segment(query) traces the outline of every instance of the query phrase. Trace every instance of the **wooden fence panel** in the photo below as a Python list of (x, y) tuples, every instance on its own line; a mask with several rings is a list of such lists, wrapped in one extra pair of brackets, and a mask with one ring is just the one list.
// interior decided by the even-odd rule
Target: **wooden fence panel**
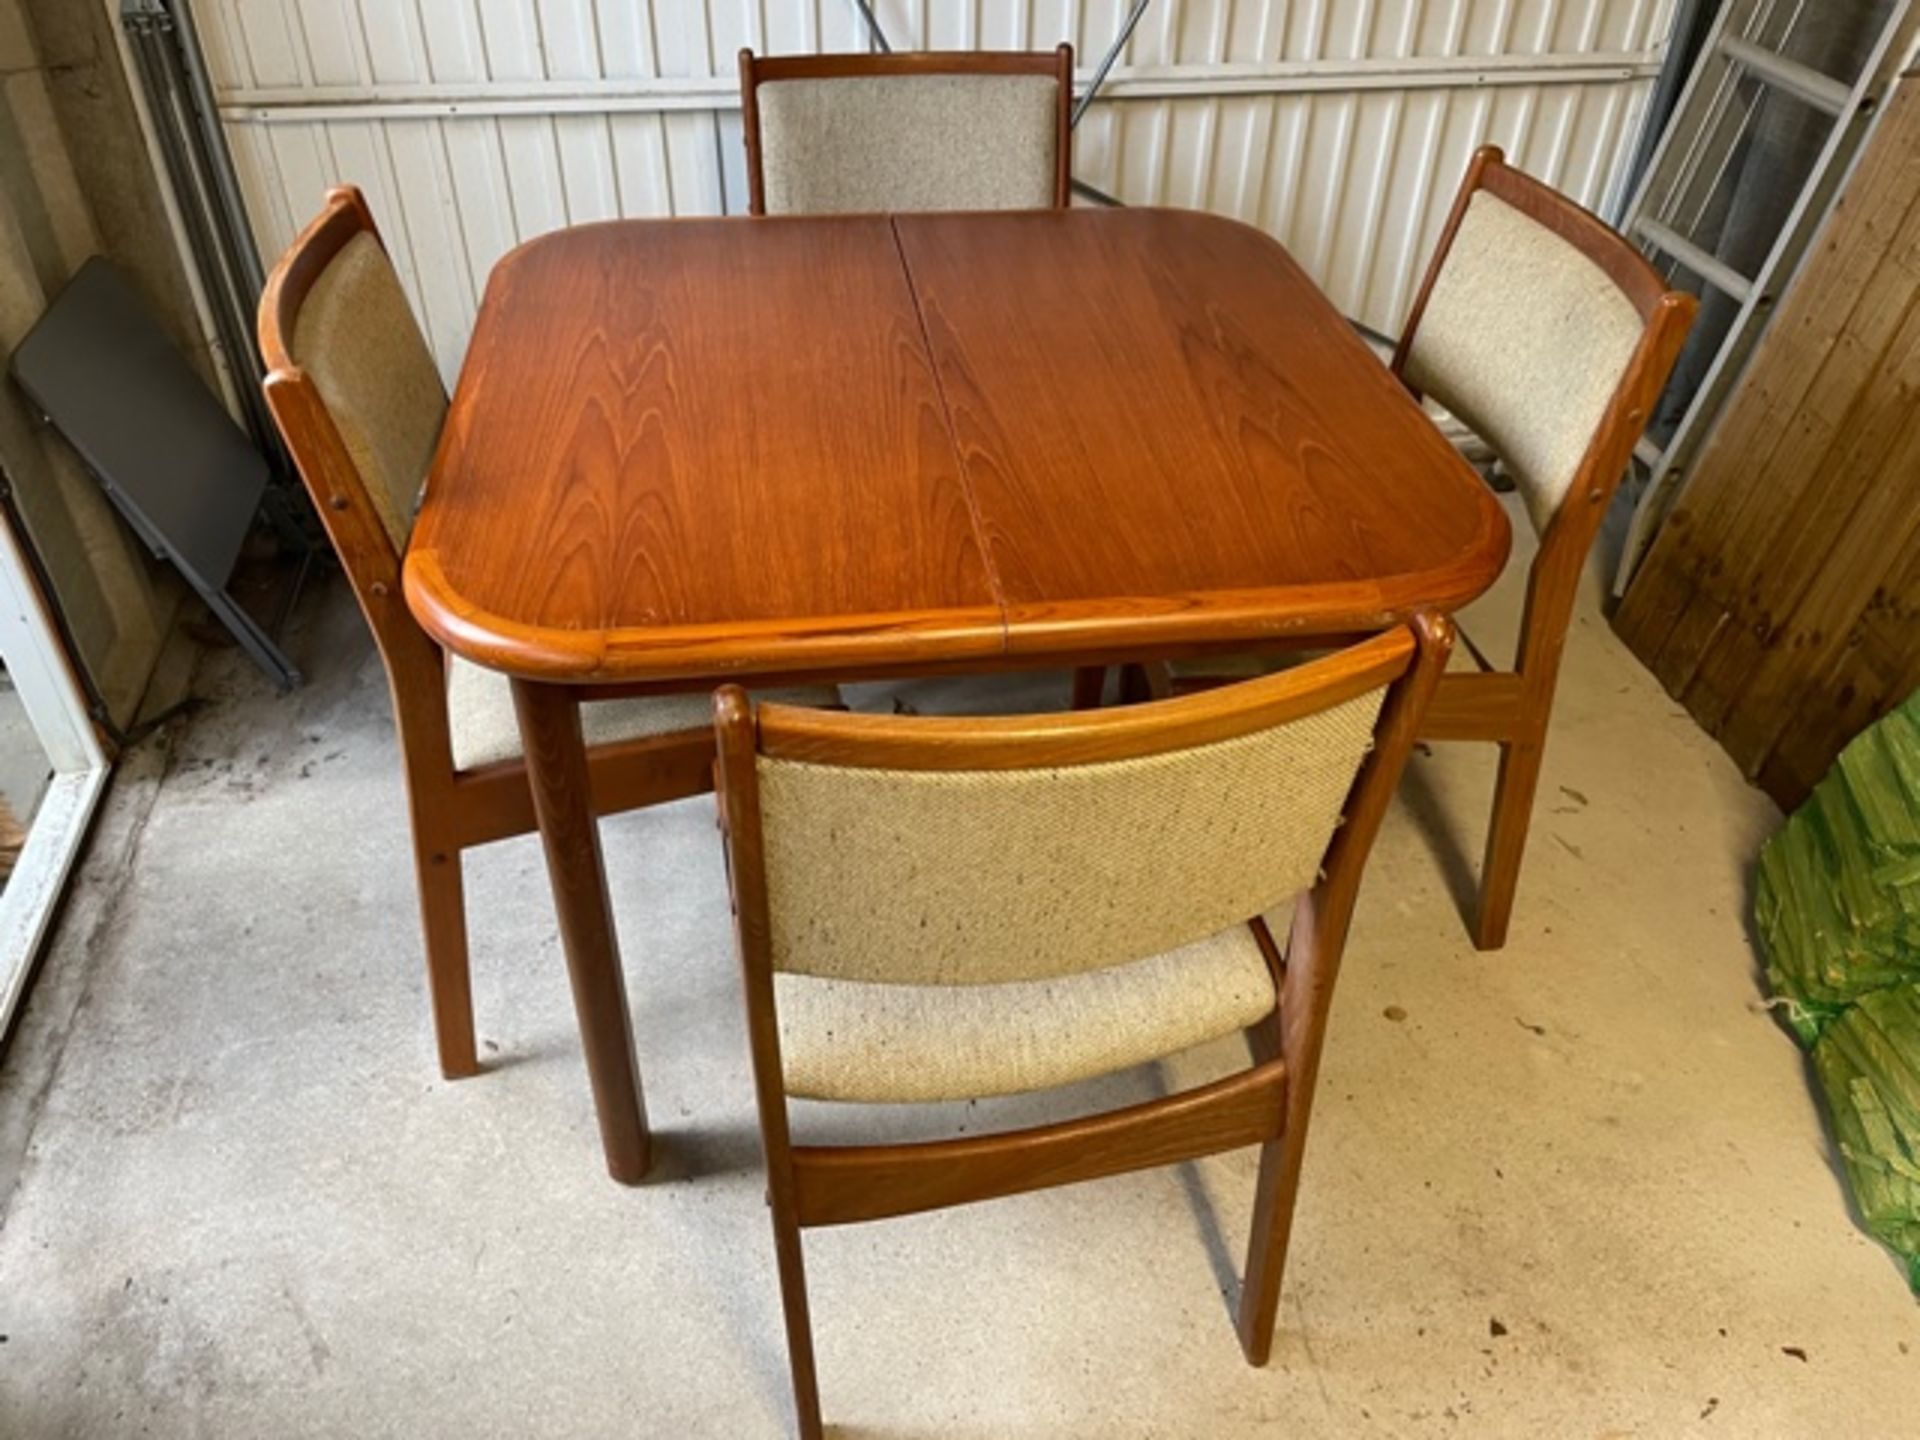
[(1894, 91), (1875, 135), (1699, 462), (1696, 473), (1633, 583), (1613, 623), (1628, 645), (1752, 776), (1785, 804), (1797, 804), (1850, 737), (1920, 685), (1920, 386), (1920, 73), (1909, 72)]

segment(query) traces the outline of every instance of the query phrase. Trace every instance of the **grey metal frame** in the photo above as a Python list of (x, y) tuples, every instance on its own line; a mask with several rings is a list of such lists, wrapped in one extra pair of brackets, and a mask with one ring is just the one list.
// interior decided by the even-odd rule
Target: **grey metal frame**
[[(263, 628), (226, 589), (269, 483), (267, 461), (108, 261), (96, 256), (85, 263), (12, 354), (8, 372), (43, 417), (63, 435), (137, 537), (159, 558), (171, 563), (279, 689), (286, 691), (300, 682), (300, 673)], [(309, 547), (285, 599), (291, 604), (315, 552)], [(274, 626), (286, 619), (284, 603)]]
[[(1625, 213), (1622, 229), (1652, 253), (1667, 255), (1739, 304), (1739, 311), (1665, 447), (1645, 438), (1636, 449), (1636, 461), (1647, 468), (1614, 582), (1614, 594), (1623, 594), (1660, 525), (1684, 492), (1688, 472), (1764, 330), (1779, 297), (1824, 221), (1862, 148), (1882, 95), (1920, 26), (1920, 6), (1901, 0), (1890, 7), (1877, 41), (1850, 85), (1779, 54), (1809, 0), (1783, 6), (1776, 0), (1729, 0), (1719, 15)], [(1756, 96), (1775, 89), (1833, 117), (1834, 123), (1794, 205), (1761, 266), (1749, 277), (1709, 254), (1687, 233), (1700, 219), (1759, 102), (1756, 97), (1730, 126), (1728, 122), (1742, 77), (1756, 81)]]
[(285, 542), (303, 553), (312, 550), (318, 531), (257, 381), (264, 371), (253, 330), (253, 317), (265, 280), (189, 6), (181, 0), (120, 0), (121, 20), (128, 44), (219, 344), (238, 379), (234, 387), (244, 426), (269, 465), (273, 480), (263, 500), (263, 512)]

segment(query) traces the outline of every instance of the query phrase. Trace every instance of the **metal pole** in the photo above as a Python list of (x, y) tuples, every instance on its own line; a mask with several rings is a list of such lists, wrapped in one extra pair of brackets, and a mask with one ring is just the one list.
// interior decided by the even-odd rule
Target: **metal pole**
[(199, 142), (196, 146), (204, 158), (212, 187), (220, 207), (222, 227), (230, 232), (228, 244), (240, 266), (239, 275), (251, 291), (249, 304), (256, 302), (265, 284), (264, 270), (248, 224), (246, 208), (225, 142), (216, 102), (189, 5), (177, 0), (163, 0), (163, 7), (176, 36), (178, 59), (185, 76), (187, 94), (198, 119)]
[(870, 49), (882, 54), (891, 53), (892, 48), (871, 5), (869, 0), (854, 0), (855, 6), (864, 20), (868, 30)]
[(152, 118), (154, 132), (192, 254), (188, 257), (199, 273), (219, 343), (232, 370), (244, 428), (267, 461), (274, 478), (262, 501), (262, 509), (281, 538), (296, 550), (311, 550), (314, 536), (303, 495), (297, 493), (292, 464), (258, 385), (263, 366), (252, 326), (252, 314), (265, 281), (220, 131), (210, 99), (196, 115), (188, 39), (163, 0), (123, 0), (122, 21)]
[(1095, 69), (1087, 88), (1076, 103), (1070, 116), (1070, 126), (1076, 126), (1096, 96), (1098, 91), (1152, 0), (1135, 0), (1132, 8), (1123, 22), (1116, 37)]
[(1110, 194), (1087, 182), (1075, 178), (1071, 182), (1071, 187), (1074, 192), (1084, 196), (1103, 206), (1118, 208), (1124, 208), (1124, 203)]
[[(154, 133), (174, 186), (179, 212), (193, 255), (188, 259), (200, 261), (203, 281), (214, 281), (207, 269), (219, 267), (222, 249), (208, 222), (198, 179), (177, 122), (176, 97), (167, 77), (165, 19), (144, 8), (136, 15), (130, 8), (125, 20), (131, 49), (147, 99), (153, 109)], [(236, 387), (252, 431), (257, 423), (255, 374), (249, 370), (252, 352), (250, 339), (236, 326), (232, 307), (229, 303), (223, 274), (218, 284), (208, 283), (208, 301), (218, 338), (236, 372)]]
[(1702, 49), (1710, 22), (1718, 7), (1714, 0), (1678, 0), (1664, 63), (1650, 95), (1641, 130), (1629, 168), (1627, 182), (1621, 187), (1615, 212), (1605, 217), (1617, 228), (1639, 186), (1692, 68)]

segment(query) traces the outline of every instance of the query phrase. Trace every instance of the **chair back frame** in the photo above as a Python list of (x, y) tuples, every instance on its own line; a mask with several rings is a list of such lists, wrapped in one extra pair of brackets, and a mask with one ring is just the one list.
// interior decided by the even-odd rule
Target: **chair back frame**
[(371, 630), (386, 671), (401, 756), (424, 938), (435, 1034), (442, 1074), (452, 1080), (478, 1073), (460, 852), (464, 847), (532, 828), (531, 800), (521, 765), (505, 763), (464, 777), (454, 771), (446, 692), (446, 655), (416, 622), (403, 597), (401, 558), (317, 384), (294, 357), (298, 317), (316, 283), (349, 243), (364, 233), (385, 247), (369, 208), (358, 188), (343, 185), (328, 190), (322, 211), (303, 229), (269, 274), (258, 309), (257, 334), (267, 370), (263, 385), (267, 402)]
[(1653, 409), (1663, 391), (1698, 308), (1697, 298), (1671, 289), (1645, 257), (1602, 220), (1550, 186), (1507, 164), (1501, 148), (1489, 145), (1475, 152), (1444, 226), (1391, 361), (1391, 369), (1405, 384), (1407, 363), (1429, 301), (1475, 194), (1483, 189), (1566, 241), (1609, 277), (1642, 318), (1644, 330), (1536, 552), (1530, 573), (1526, 617), (1515, 668), (1522, 675), (1545, 673), (1550, 685), (1584, 562)]
[[(465, 771), (454, 770), (445, 652), (414, 619), (402, 589), (402, 559), (316, 382), (295, 357), (296, 330), (303, 307), (320, 277), (350, 243), (364, 233), (386, 248), (360, 190), (343, 185), (329, 190), (322, 210), (302, 231), (271, 271), (258, 308), (257, 333), (268, 372), (262, 384), (269, 406), (375, 638), (387, 674), (406, 790), (441, 1072), (450, 1079), (477, 1074), (461, 856), (465, 849), (536, 829), (534, 802), (524, 759), (511, 757)], [(703, 729), (598, 744), (586, 757), (595, 813), (606, 814), (700, 794), (712, 786), (712, 736)], [(601, 1066), (593, 1036), (588, 1036), (588, 1067), (600, 1084)], [(565, 723), (578, 727), (577, 704), (568, 696)], [(630, 1046), (623, 1029), (605, 1046)]]
[[(1444, 617), (1421, 615), (1414, 622), (1323, 659), (1256, 680), (1140, 706), (1031, 717), (940, 719), (829, 713), (766, 704), (756, 711), (738, 686), (716, 694), (717, 780), (734, 905), (749, 1039), (801, 1434), (821, 1433), (800, 1239), (801, 1229), (885, 1218), (1163, 1165), (1252, 1144), (1264, 1145), (1239, 1326), (1245, 1354), (1256, 1365), (1267, 1359), (1310, 1108), (1333, 991), (1364, 867), (1452, 647), (1453, 627)], [(870, 1146), (794, 1146), (779, 1041), (757, 762), (761, 756), (857, 767), (986, 770), (1053, 767), (1136, 758), (1233, 738), (1321, 711), (1383, 685), (1388, 688), (1370, 752), (1361, 765), (1317, 883), (1298, 900), (1284, 956), (1258, 919), (1251, 923), (1274, 976), (1279, 1005), (1250, 1035), (1254, 1065), (1209, 1085), (1120, 1110), (1015, 1131), (927, 1142)]]
[(296, 329), (303, 306), (321, 275), (354, 238), (365, 233), (386, 248), (365, 199), (356, 187), (345, 185), (329, 189), (322, 211), (301, 232), (270, 273), (260, 301), (257, 330), (267, 373), (263, 382), (266, 399), (377, 642), (387, 669), (398, 722), (410, 754), (416, 741), (445, 754), (448, 770), (452, 765), (444, 699), (445, 655), (415, 620), (403, 597), (401, 559), (317, 385), (293, 355)]
[(1652, 411), (1668, 380), (1698, 309), (1696, 297), (1672, 290), (1640, 253), (1600, 219), (1545, 184), (1509, 166), (1497, 146), (1477, 151), (1461, 186), (1391, 362), (1395, 374), (1406, 384), (1406, 365), (1430, 298), (1475, 194), (1483, 189), (1565, 240), (1605, 273), (1640, 315), (1644, 327), (1531, 563), (1513, 669), (1501, 672), (1469, 645), (1479, 670), (1445, 676), (1426, 719), (1425, 739), (1496, 742), (1501, 751), (1492, 822), (1487, 833), (1477, 914), (1471, 919), (1474, 942), (1481, 950), (1499, 949), (1506, 941), (1557, 682), (1573, 608), (1589, 552)]
[(1056, 149), (1052, 206), (1065, 209), (1070, 202), (1073, 46), (1063, 43), (1051, 52), (1002, 52), (948, 51), (757, 56), (749, 47), (738, 52), (750, 215), (766, 215), (758, 85), (771, 81), (944, 76), (1051, 76), (1057, 80)]

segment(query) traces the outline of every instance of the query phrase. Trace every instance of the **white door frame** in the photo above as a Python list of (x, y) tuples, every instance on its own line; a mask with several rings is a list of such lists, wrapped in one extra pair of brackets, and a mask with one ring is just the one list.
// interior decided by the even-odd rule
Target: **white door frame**
[(110, 773), (110, 762), (88, 713), (87, 705), (9, 518), (0, 513), (0, 654), (54, 774), (34, 813), (25, 846), (0, 895), (0, 1044), (10, 1030), (56, 907), (76, 863)]

